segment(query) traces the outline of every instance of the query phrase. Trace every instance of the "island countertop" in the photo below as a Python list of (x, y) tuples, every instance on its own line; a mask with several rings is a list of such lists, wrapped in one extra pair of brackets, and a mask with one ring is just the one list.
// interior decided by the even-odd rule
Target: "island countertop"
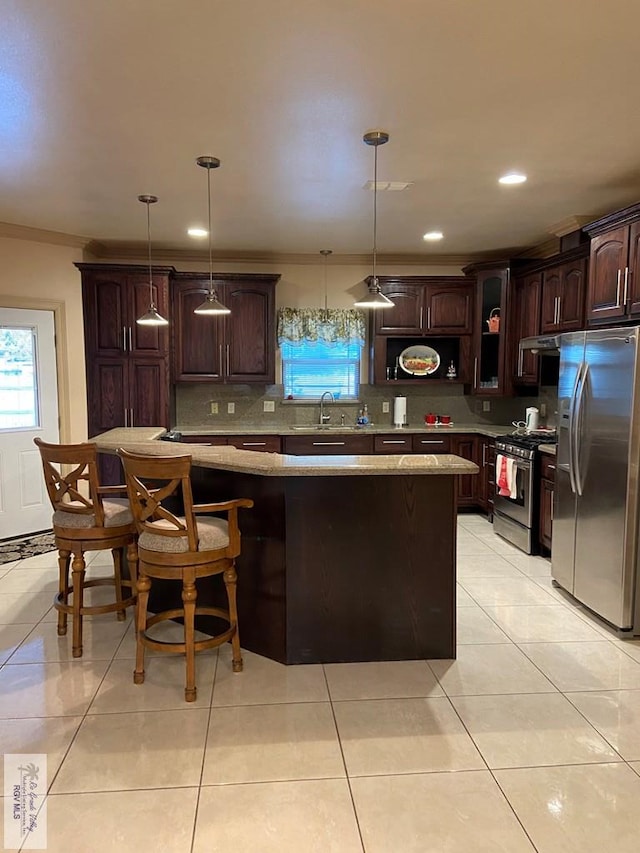
[(227, 446), (206, 446), (175, 442), (161, 442), (157, 440), (167, 432), (162, 427), (132, 427), (128, 428), (116, 428), (92, 438), (100, 451), (114, 453), (117, 449), (122, 448), (134, 453), (162, 456), (191, 455), (194, 466), (273, 477), (381, 475), (445, 475), (476, 474), (480, 470), (475, 463), (452, 454), (426, 454), (315, 456), (303, 456), (242, 450)]

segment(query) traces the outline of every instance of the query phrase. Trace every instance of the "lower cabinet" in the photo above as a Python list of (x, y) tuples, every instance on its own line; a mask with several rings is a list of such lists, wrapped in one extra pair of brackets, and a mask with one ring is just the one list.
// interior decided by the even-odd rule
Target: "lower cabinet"
[(493, 497), (495, 493), (495, 439), (486, 437), (478, 437), (478, 459), (477, 463), (480, 468), (480, 472), (477, 478), (477, 501), (478, 506), (492, 516), (493, 512)]
[(185, 436), (180, 440), (184, 443), (191, 443), (212, 446), (231, 446), (241, 449), (266, 452), (281, 452), (281, 438), (277, 435), (231, 435), (227, 436), (195, 435)]
[(541, 454), (540, 475), (540, 502), (539, 525), (539, 542), (542, 550), (551, 551), (552, 537), (553, 511), (554, 484), (555, 482), (555, 457), (545, 454)]
[[(463, 475), (458, 476), (457, 503), (458, 507), (465, 506), (473, 506), (477, 504), (478, 488), (478, 480), (481, 474)], [(478, 438), (474, 435), (459, 435), (451, 437), (451, 453), (478, 464)]]
[(373, 434), (349, 434), (331, 433), (326, 435), (283, 436), (283, 450), (284, 454), (301, 455), (366, 455), (374, 453)]

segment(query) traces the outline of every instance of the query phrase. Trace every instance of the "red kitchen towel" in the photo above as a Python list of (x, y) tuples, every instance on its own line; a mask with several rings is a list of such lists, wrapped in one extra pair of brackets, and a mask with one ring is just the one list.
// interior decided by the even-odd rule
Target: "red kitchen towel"
[(498, 473), (497, 482), (499, 490), (499, 494), (503, 496), (510, 496), (511, 492), (510, 484), (509, 484), (507, 472), (508, 471), (507, 464), (507, 458), (501, 454), (497, 454), (496, 465)]

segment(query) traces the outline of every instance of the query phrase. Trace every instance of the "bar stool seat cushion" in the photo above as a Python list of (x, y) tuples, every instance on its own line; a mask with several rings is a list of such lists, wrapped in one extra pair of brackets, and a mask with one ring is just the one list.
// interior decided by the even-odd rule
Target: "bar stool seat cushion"
[[(103, 500), (103, 506), (105, 521), (105, 527), (119, 527), (134, 523), (128, 499), (116, 499)], [(80, 529), (96, 527), (95, 514), (83, 514), (57, 510), (53, 513), (52, 522), (54, 527), (73, 528)], [(70, 501), (67, 505), (81, 508), (85, 506), (80, 501)]]
[[(198, 551), (216, 550), (226, 548), (229, 544), (228, 522), (222, 518), (202, 516), (195, 516), (199, 544)], [(171, 553), (180, 553), (189, 551), (187, 536), (170, 537), (145, 531), (139, 534), (138, 543), (140, 548), (152, 551), (161, 551)], [(160, 519), (151, 523), (149, 526), (164, 529), (176, 530), (176, 526), (169, 521)], [(185, 517), (178, 517), (178, 521), (186, 526)]]

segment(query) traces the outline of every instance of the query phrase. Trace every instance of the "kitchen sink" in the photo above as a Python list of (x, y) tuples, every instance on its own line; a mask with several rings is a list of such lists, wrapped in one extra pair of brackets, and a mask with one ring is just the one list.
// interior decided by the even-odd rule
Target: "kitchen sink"
[(354, 425), (329, 425), (325, 424), (321, 425), (317, 424), (315, 425), (294, 425), (291, 427), (293, 430), (300, 431), (314, 432), (319, 431), (338, 431), (336, 432), (353, 431), (359, 428)]

